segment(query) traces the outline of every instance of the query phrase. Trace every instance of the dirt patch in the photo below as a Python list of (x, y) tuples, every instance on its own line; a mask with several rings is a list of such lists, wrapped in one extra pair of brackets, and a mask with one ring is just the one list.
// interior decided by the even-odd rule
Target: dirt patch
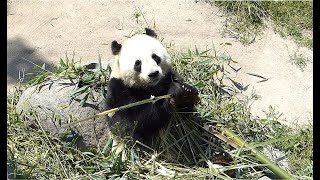
[[(251, 45), (245, 46), (231, 38), (222, 37), (221, 33), (225, 20), (217, 8), (205, 3), (190, 1), (177, 1), (173, 0), (161, 1), (141, 1), (137, 3), (130, 1), (79, 1), (75, 0), (65, 1), (28, 1), (16, 0), (8, 2), (8, 42), (14, 42), (8, 45), (7, 80), (8, 91), (18, 77), (18, 72), (21, 67), (31, 65), (21, 57), (37, 63), (49, 63), (57, 64), (60, 57), (65, 57), (66, 52), (71, 56), (74, 50), (76, 54), (76, 60), (82, 59), (82, 63), (96, 61), (99, 53), (105, 61), (112, 59), (110, 44), (115, 39), (121, 42), (131, 31), (137, 28), (135, 13), (142, 11), (144, 16), (139, 16), (138, 21), (145, 22), (154, 27), (166, 43), (172, 41), (178, 49), (188, 49), (196, 46), (200, 49), (211, 48), (213, 42), (217, 49), (226, 50), (242, 69), (234, 77), (245, 85), (250, 84), (247, 93), (253, 90), (262, 97), (252, 105), (252, 113), (263, 117), (263, 110), (268, 110), (269, 105), (275, 107), (290, 124), (294, 122), (305, 125), (312, 117), (312, 96), (313, 92), (312, 75), (313, 70), (310, 62), (303, 72), (290, 62), (290, 56), (297, 50), (308, 58), (313, 60), (312, 50), (297, 47), (293, 41), (284, 39), (269, 29)], [(270, 79), (262, 83), (257, 83), (260, 79), (245, 73), (254, 73)], [(30, 56), (30, 51), (25, 51), (15, 42), (18, 38), (23, 44), (33, 50)], [(233, 45), (221, 48), (220, 43), (229, 42)], [(19, 64), (19, 66), (10, 66), (10, 64)], [(13, 49), (20, 54), (15, 53)]]

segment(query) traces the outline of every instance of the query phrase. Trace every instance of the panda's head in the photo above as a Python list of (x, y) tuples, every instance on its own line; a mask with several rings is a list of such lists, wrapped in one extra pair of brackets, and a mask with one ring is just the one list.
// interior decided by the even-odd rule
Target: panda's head
[(113, 41), (111, 46), (112, 52), (115, 56), (115, 61), (112, 70), (111, 77), (118, 78), (123, 80), (124, 84), (130, 87), (145, 87), (157, 85), (160, 80), (165, 77), (166, 74), (171, 71), (171, 61), (169, 56), (165, 48), (156, 38), (156, 34), (151, 30), (146, 28), (146, 34), (142, 34), (136, 35), (132, 37), (127, 40), (121, 45), (117, 41)]

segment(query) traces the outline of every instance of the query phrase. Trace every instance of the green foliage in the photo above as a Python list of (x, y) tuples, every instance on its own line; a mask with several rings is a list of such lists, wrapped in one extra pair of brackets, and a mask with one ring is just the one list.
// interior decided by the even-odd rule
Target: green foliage
[(215, 1), (214, 4), (223, 9), (228, 15), (226, 22), (226, 27), (224, 33), (230, 36), (238, 39), (244, 44), (249, 44), (255, 41), (256, 36), (259, 35), (265, 26), (263, 22), (264, 19), (267, 15), (267, 13), (263, 6), (263, 1)]
[[(305, 178), (312, 177), (312, 151), (312, 128), (302, 130), (297, 133), (292, 129), (278, 122), (280, 116), (272, 107), (265, 118), (255, 118), (250, 114), (250, 103), (256, 99), (258, 95), (244, 96), (243, 92), (247, 90), (248, 85), (244, 85), (233, 80), (229, 74), (238, 70), (232, 67), (235, 62), (227, 53), (218, 53), (214, 48), (201, 51), (197, 49), (179, 52), (170, 47), (169, 51), (176, 71), (184, 78), (186, 82), (197, 87), (201, 101), (196, 108), (196, 112), (181, 113), (177, 112), (167, 128), (161, 131), (161, 136), (154, 142), (161, 142), (152, 148), (146, 146), (139, 142), (134, 142), (129, 138), (120, 139), (118, 143), (111, 139), (106, 142), (103, 149), (93, 148), (85, 152), (81, 152), (74, 147), (67, 145), (56, 139), (48, 137), (46, 131), (33, 129), (23, 124), (30, 118), (38, 119), (37, 114), (33, 113), (31, 118), (15, 113), (15, 106), (23, 89), (18, 88), (8, 99), (8, 113), (7, 126), (8, 130), (7, 159), (8, 166), (12, 167), (16, 177), (24, 177), (36, 179), (42, 178), (55, 179), (61, 178), (80, 179), (102, 179), (126, 177), (130, 179), (165, 179), (169, 178), (186, 179), (205, 179), (218, 177), (220, 179), (230, 179), (226, 170), (235, 169), (237, 173), (237, 178), (253, 179), (262, 176), (264, 168), (253, 159), (240, 149), (236, 150), (226, 143), (216, 138), (204, 129), (205, 125), (223, 124), (256, 148), (260, 149), (266, 144), (274, 146), (284, 151), (290, 161), (291, 173)], [(46, 76), (48, 82), (53, 77), (66, 77), (82, 85), (74, 92), (74, 96), (86, 93), (93, 89), (99, 91), (106, 86), (110, 71), (106, 70), (91, 71), (82, 66), (76, 66), (74, 62), (61, 61), (57, 69)], [(235, 159), (230, 165), (218, 170), (213, 166), (214, 160), (214, 151), (226, 151)], [(40, 77), (41, 73), (35, 77)], [(253, 74), (259, 78), (258, 74)]]
[(270, 1), (264, 3), (264, 7), (267, 9), (268, 13), (275, 24), (275, 28), (277, 32), (284, 36), (288, 35), (294, 38), (298, 43), (307, 47), (312, 48), (313, 46), (313, 42), (312, 35), (305, 33), (304, 34), (305, 30), (312, 32), (313, 28), (313, 10), (312, 12), (313, 6), (313, 1), (282, 1), (274, 2)]
[(302, 54), (300, 54), (296, 52), (295, 51), (293, 55), (290, 55), (290, 59), (291, 63), (295, 65), (302, 71), (304, 71), (305, 67), (306, 69), (307, 63), (308, 62), (310, 62), (310, 59), (306, 57)]
[(215, 1), (214, 4), (221, 8), (232, 16), (228, 16), (226, 32), (238, 38), (245, 44), (249, 44), (253, 42), (256, 35), (258, 35), (265, 26), (264, 23), (265, 20), (271, 19), (274, 24), (274, 29), (283, 36), (290, 36), (299, 44), (311, 48), (313, 47), (313, 34), (312, 36), (313, 24), (312, 20), (313, 18), (313, 5), (312, 1)]
[(313, 127), (312, 125), (305, 128), (299, 128), (296, 132), (291, 135), (291, 139), (290, 141), (286, 141), (282, 143), (277, 143), (277, 147), (278, 146), (284, 149), (288, 157), (290, 164), (291, 171), (294, 172), (297, 176), (306, 177), (312, 177), (313, 175)]
[(60, 58), (59, 65), (55, 66), (52, 71), (46, 70), (44, 65), (41, 67), (37, 65), (35, 67), (37, 71), (34, 73), (29, 73), (26, 75), (34, 77), (27, 82), (27, 86), (31, 86), (36, 85), (40, 90), (43, 85), (49, 83), (53, 83), (54, 80), (60, 78), (65, 78), (70, 80), (70, 82), (76, 83), (78, 88), (70, 95), (72, 100), (80, 96), (80, 95), (84, 95), (84, 98), (82, 99), (80, 104), (83, 105), (89, 98), (93, 98), (93, 92), (100, 92), (105, 98), (106, 92), (106, 88), (111, 70), (111, 69), (108, 65), (107, 69), (102, 69), (101, 58), (99, 55), (98, 64), (99, 68), (95, 69), (88, 68), (87, 66), (82, 66), (78, 63), (74, 61), (74, 52), (71, 60), (66, 53), (65, 59)]

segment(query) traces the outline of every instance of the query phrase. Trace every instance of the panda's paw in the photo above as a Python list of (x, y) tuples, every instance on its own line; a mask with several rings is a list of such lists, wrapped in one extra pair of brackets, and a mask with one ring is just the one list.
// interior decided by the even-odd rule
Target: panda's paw
[(170, 90), (169, 88), (169, 93), (173, 98), (181, 96), (197, 96), (198, 94), (198, 90), (196, 88), (184, 83), (173, 82), (171, 85)]
[(173, 109), (180, 111), (192, 111), (193, 108), (196, 103), (199, 102), (198, 91), (197, 89), (191, 86), (184, 83), (177, 82), (173, 82), (169, 90), (169, 95), (170, 93), (172, 98), (169, 101), (170, 104)]
[(194, 87), (184, 83), (181, 83), (181, 87), (186, 93), (190, 93), (194, 95), (198, 95), (198, 90)]

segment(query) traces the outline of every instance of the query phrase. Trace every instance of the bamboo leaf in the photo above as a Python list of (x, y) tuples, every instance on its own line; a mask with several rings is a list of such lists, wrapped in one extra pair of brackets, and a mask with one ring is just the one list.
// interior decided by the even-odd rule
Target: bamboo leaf
[(228, 65), (233, 71), (238, 72), (241, 68), (241, 67), (238, 69), (236, 69), (230, 65)]
[(200, 55), (206, 54), (209, 50), (210, 52), (210, 49), (206, 50), (200, 53)]
[(87, 86), (84, 86), (78, 89), (72, 93), (72, 96), (74, 96), (78, 94), (81, 94), (87, 91), (89, 87), (89, 85), (85, 85)]
[(230, 78), (229, 79), (236, 87), (236, 88), (240, 90), (244, 90), (243, 84), (242, 86), (240, 83), (239, 83), (235, 81)]
[(33, 73), (29, 72), (31, 73), (25, 73), (25, 76), (35, 76), (37, 74)]
[(113, 141), (113, 139), (111, 138), (109, 139), (108, 140), (106, 144), (103, 149), (102, 153), (106, 155), (107, 154), (109, 153), (112, 147)]
[(249, 85), (248, 83), (248, 85), (244, 87), (244, 91), (246, 91), (248, 89)]
[(201, 59), (199, 62), (199, 64), (204, 65), (209, 63), (213, 60), (211, 59)]
[(217, 57), (215, 46), (212, 40), (212, 49), (214, 52), (214, 57)]
[(102, 84), (100, 88), (101, 88), (101, 93), (105, 99), (106, 97), (106, 93), (104, 85)]
[(264, 82), (270, 79), (268, 78), (269, 79), (264, 79), (260, 81), (256, 82), (259, 83)]
[(246, 73), (246, 74), (257, 77), (264, 79), (268, 79), (260, 75), (251, 73)]
[(87, 93), (81, 101), (80, 104), (82, 107), (84, 105), (88, 98), (90, 93)]
[(192, 59), (193, 55), (192, 57), (192, 53), (190, 49), (188, 49), (188, 54), (190, 59)]
[(220, 54), (222, 55), (218, 56), (218, 60), (225, 61), (230, 61), (231, 60), (230, 56), (229, 56), (225, 54)]
[(196, 46), (195, 47), (195, 55), (198, 56), (200, 55), (198, 50)]
[(106, 180), (106, 177), (104, 175), (98, 174), (94, 174), (94, 176), (93, 174), (91, 178), (94, 180)]
[(84, 152), (81, 154), (91, 156), (96, 156), (91, 152)]
[(61, 57), (60, 60), (60, 64), (62, 67), (66, 67), (66, 65), (62, 59)]

